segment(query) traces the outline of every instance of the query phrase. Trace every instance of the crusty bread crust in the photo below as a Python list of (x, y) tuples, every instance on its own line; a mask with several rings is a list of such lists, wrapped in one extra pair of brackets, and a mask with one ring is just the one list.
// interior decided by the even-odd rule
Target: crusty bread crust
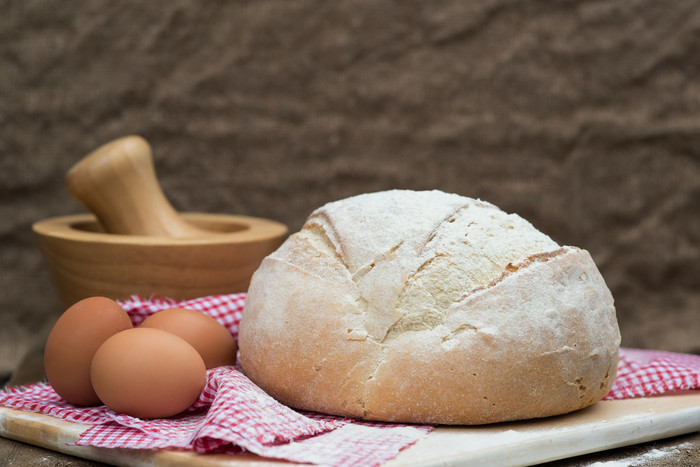
[[(620, 338), (612, 297), (589, 253), (575, 247), (560, 247), (517, 216), (508, 215), (488, 203), (439, 192), (400, 192), (365, 195), (324, 206), (312, 214), (301, 232), (291, 236), (279, 250), (266, 258), (252, 279), (239, 331), (239, 343), (244, 373), (279, 401), (297, 408), (371, 420), (447, 424), (478, 424), (541, 417), (570, 412), (593, 404), (607, 394), (616, 374)], [(455, 246), (456, 233), (464, 230), (485, 242), (513, 241), (514, 247), (472, 245)], [(475, 265), (473, 270), (459, 264), (460, 271), (452, 273), (445, 258)], [(505, 263), (488, 270), (480, 257), (487, 256), (490, 263)], [(501, 232), (515, 228), (518, 239)], [(387, 203), (394, 206), (394, 213), (386, 212)], [(426, 303), (423, 291), (431, 291)]]

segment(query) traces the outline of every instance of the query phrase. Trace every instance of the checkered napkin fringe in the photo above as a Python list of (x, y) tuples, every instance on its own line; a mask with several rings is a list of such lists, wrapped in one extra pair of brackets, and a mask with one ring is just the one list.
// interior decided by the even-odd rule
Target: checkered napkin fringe
[[(77, 407), (64, 402), (46, 382), (0, 391), (0, 405), (51, 415), (65, 420), (91, 425), (75, 444), (88, 446), (151, 449), (178, 448), (204, 452), (252, 452), (264, 457), (335, 466), (377, 466), (395, 457), (402, 450), (430, 432), (432, 426), (362, 422), (314, 413), (300, 413), (278, 403), (244, 376), (237, 366), (215, 368), (208, 371), (206, 386), (197, 402), (182, 414), (167, 419), (143, 420), (113, 412), (105, 406)], [(700, 356), (622, 348), (620, 352), (618, 374), (611, 391), (604, 399), (620, 399), (653, 395), (672, 391), (700, 388)], [(155, 296), (147, 299), (136, 296), (121, 302), (135, 326), (155, 312), (172, 307), (192, 308), (214, 317), (236, 338), (245, 300), (245, 293), (207, 297), (184, 301)]]

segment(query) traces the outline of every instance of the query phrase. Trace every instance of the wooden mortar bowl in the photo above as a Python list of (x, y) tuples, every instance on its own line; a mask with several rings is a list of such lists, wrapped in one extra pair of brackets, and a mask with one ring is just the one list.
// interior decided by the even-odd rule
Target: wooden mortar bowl
[(179, 299), (184, 299), (246, 291), (252, 275), (265, 257), (280, 246), (287, 234), (286, 226), (275, 221), (245, 216), (197, 213), (180, 213), (182, 217), (197, 227), (212, 232), (212, 235), (185, 238), (105, 233), (96, 217), (90, 214), (63, 216), (36, 222), (33, 227), (57, 292), (65, 309), (83, 298), (100, 295), (115, 299), (124, 299), (135, 294), (147, 298), (154, 294)]
[(281, 245), (287, 234), (287, 226), (271, 220), (235, 215), (192, 213), (178, 213), (165, 197), (156, 177), (151, 148), (146, 139), (133, 135), (106, 143), (89, 154), (70, 169), (66, 177), (67, 190), (93, 213), (58, 217), (35, 223), (33, 227), (59, 297), (66, 308), (85, 298), (98, 295), (116, 299), (137, 295), (147, 298), (154, 294), (177, 299), (184, 299), (246, 291), (253, 274), (265, 257)]

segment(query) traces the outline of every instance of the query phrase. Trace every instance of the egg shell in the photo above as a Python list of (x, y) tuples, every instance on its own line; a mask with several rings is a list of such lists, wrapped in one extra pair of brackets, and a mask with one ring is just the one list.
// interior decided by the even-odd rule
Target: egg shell
[(47, 339), (44, 354), (44, 366), (48, 381), (56, 392), (65, 400), (76, 405), (94, 405), (100, 402), (91, 384), (90, 373), (91, 360), (101, 344), (114, 334), (132, 328), (132, 324), (127, 314), (121, 306), (113, 300), (105, 297), (90, 297), (75, 303), (62, 314), (53, 327)]
[(160, 329), (175, 334), (190, 343), (201, 355), (208, 369), (220, 366), (235, 364), (237, 347), (234, 338), (226, 328), (213, 318), (199, 311), (183, 308), (171, 308), (154, 313), (141, 323), (140, 327)]
[(162, 330), (149, 328), (134, 328), (114, 335), (104, 342), (96, 352), (91, 364), (91, 381), (97, 394), (104, 404), (116, 412), (144, 419), (169, 417), (178, 414), (191, 406), (198, 398), (206, 382), (206, 370), (203, 360), (196, 350), (182, 338)]

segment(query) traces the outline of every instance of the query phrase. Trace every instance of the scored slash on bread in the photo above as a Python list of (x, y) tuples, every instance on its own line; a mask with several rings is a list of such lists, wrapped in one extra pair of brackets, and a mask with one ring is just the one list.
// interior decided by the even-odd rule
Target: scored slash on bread
[(361, 195), (328, 204), (313, 212), (300, 232), (291, 236), (278, 250), (265, 259), (252, 280), (239, 332), (242, 368), (255, 383), (282, 402), (297, 408), (373, 420), (451, 424), (476, 424), (556, 415), (588, 406), (605, 396), (614, 379), (620, 339), (612, 296), (587, 251), (559, 245), (516, 214), (508, 214), (489, 203), (439, 191), (396, 190)]

